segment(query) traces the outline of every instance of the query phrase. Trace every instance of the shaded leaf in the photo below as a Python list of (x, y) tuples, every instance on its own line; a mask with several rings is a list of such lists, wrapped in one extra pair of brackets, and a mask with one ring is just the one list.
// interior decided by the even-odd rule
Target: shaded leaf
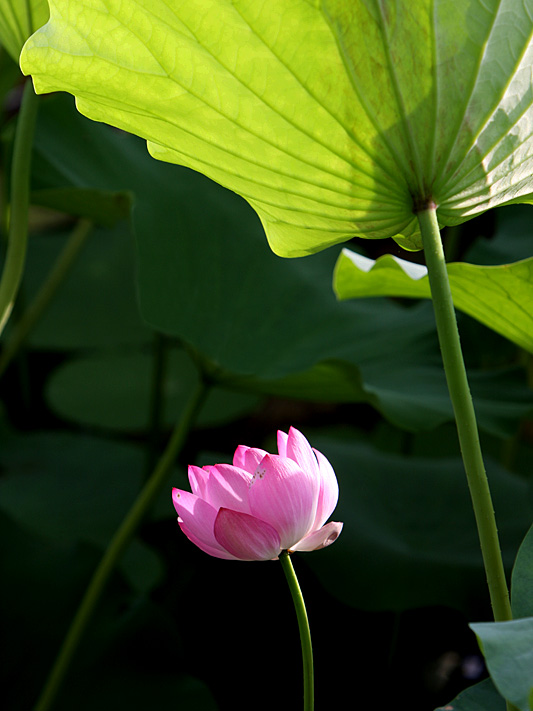
[(52, 20), (26, 44), (21, 61), (23, 72), (32, 74), (37, 92), (64, 90), (75, 94), (79, 109), (90, 118), (120, 127), (146, 138), (153, 156), (197, 169), (245, 197), (259, 214), (274, 251), (285, 256), (304, 255), (356, 235), (378, 238), (394, 236), (408, 248), (420, 248), (413, 210), (435, 201), (441, 224), (456, 224), (497, 205), (530, 200), (533, 187), (530, 166), (533, 153), (531, 63), (533, 20), (531, 0), (458, 3), (448, 0), (384, 3), (374, 0), (275, 0), (259, 6), (255, 0), (195, 0), (184, 4), (177, 0), (93, 1), (73, 8), (67, 0), (51, 0)]
[(492, 680), (500, 693), (521, 711), (531, 711), (530, 701), (533, 697), (533, 617), (519, 619), (503, 622), (479, 623), (469, 625), (478, 637)]
[[(342, 601), (355, 607), (374, 610), (385, 609), (401, 610), (424, 605), (446, 605), (469, 611), (469, 605), (476, 596), (487, 595), (485, 576), (469, 492), (460, 457), (414, 457), (382, 452), (363, 442), (335, 440), (327, 437), (313, 436), (312, 443), (328, 457), (336, 472), (340, 489), (339, 503), (331, 519), (344, 521), (344, 528), (337, 542), (326, 550), (305, 558), (328, 590)], [(528, 486), (522, 479), (509, 473), (489, 459), (486, 463), (498, 522), (504, 561), (509, 568), (531, 519), (531, 507), (528, 502)]]
[(131, 196), (124, 192), (111, 193), (104, 191), (72, 188), (36, 190), (31, 195), (31, 204), (51, 208), (75, 216), (88, 218), (99, 224), (112, 226), (118, 221), (129, 217), (131, 209)]
[[(409, 309), (381, 300), (363, 300), (339, 303), (331, 291), (331, 275), (336, 256), (335, 249), (306, 259), (282, 260), (272, 255), (264, 241), (259, 221), (243, 200), (189, 170), (152, 161), (137, 139), (88, 121), (73, 112), (71, 102), (64, 97), (53, 97), (42, 105), (39, 118), (36, 163), (41, 176), (54, 186), (65, 185), (73, 175), (78, 186), (111, 190), (126, 189), (135, 193), (134, 226), (137, 239), (139, 297), (142, 315), (152, 327), (187, 342), (207, 364), (212, 375), (229, 388), (323, 400), (369, 402), (401, 428), (428, 429), (453, 418), (438, 347), (431, 304), (421, 304)], [(517, 419), (531, 410), (531, 397), (519, 372), (472, 372), (470, 376), (481, 426), (507, 435), (515, 430)], [(90, 289), (93, 299), (101, 298), (95, 283)], [(108, 305), (101, 310), (107, 321), (113, 312)]]
[[(151, 334), (139, 315), (135, 290), (134, 247), (131, 233), (126, 222), (120, 222), (112, 229), (98, 228), (92, 231), (53, 300), (29, 336), (28, 343), (35, 348), (53, 350), (133, 345), (150, 342)], [(35, 235), (29, 242), (26, 268), (23, 280), (23, 289), (28, 300), (34, 296), (46, 278), (66, 239), (64, 234)]]
[(470, 687), (461, 693), (451, 702), (435, 710), (436, 711), (506, 711), (506, 705), (505, 701), (500, 695), (494, 686), (491, 679), (488, 679)]
[(533, 527), (531, 527), (521, 545), (516, 558), (512, 576), (511, 591), (512, 609), (514, 618), (533, 617)]
[[(455, 306), (533, 354), (533, 257), (516, 263), (497, 266), (482, 266), (459, 262), (446, 265)], [(342, 299), (383, 296), (418, 298), (431, 298), (427, 268), (387, 254), (375, 261), (344, 248), (335, 267), (334, 287), (338, 297)]]
[[(142, 451), (132, 446), (72, 434), (44, 432), (4, 437), (1, 459), (3, 474), (0, 480), (0, 509), (29, 529), (54, 540), (86, 541), (102, 547), (106, 545), (136, 497), (142, 481), (144, 459)], [(130, 581), (138, 589), (150, 589), (159, 578), (162, 569), (153, 553), (142, 543), (135, 540), (119, 565)], [(139, 576), (139, 570), (145, 571), (146, 577)]]
[[(147, 430), (150, 407), (153, 363), (149, 353), (129, 352), (125, 354), (104, 353), (71, 360), (57, 369), (48, 382), (46, 390), (47, 399), (53, 410), (61, 417), (89, 427), (123, 430)], [(163, 425), (174, 426), (199, 383), (198, 371), (191, 360), (184, 351), (174, 349), (170, 352), (165, 370), (163, 391), (164, 405)], [(247, 413), (259, 403), (259, 397), (229, 392), (218, 389), (211, 390), (197, 421), (198, 426), (214, 426), (229, 422)]]

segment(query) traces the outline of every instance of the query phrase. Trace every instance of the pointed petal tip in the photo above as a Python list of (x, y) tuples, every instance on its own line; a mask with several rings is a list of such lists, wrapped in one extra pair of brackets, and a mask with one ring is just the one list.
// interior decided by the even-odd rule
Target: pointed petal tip
[(337, 539), (341, 532), (343, 527), (343, 522), (330, 522), (318, 530), (310, 533), (293, 546), (291, 548), (292, 551), (308, 552), (316, 551), (329, 546)]

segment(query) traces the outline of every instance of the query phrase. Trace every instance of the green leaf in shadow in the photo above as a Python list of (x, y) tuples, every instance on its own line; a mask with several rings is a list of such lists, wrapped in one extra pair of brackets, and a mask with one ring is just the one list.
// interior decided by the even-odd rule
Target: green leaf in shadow
[[(448, 605), (470, 612), (469, 605), (479, 595), (486, 595), (482, 558), (460, 457), (422, 457), (385, 453), (366, 443), (316, 435), (312, 438), (315, 446), (327, 456), (336, 472), (340, 489), (339, 503), (331, 519), (345, 522), (343, 532), (334, 546), (305, 559), (329, 591), (346, 603), (360, 608), (401, 610), (426, 605)], [(504, 559), (508, 568), (512, 565), (517, 547), (530, 523), (531, 507), (528, 501), (528, 486), (521, 478), (507, 472), (491, 459), (487, 459), (487, 468), (496, 509)]]
[(437, 711), (506, 711), (506, 703), (504, 699), (497, 691), (491, 679), (487, 679), (470, 687), (461, 693), (451, 702), (435, 710)]
[(513, 618), (533, 617), (533, 526), (532, 526), (523, 541), (518, 552), (512, 574), (511, 593)]
[[(85, 541), (103, 548), (107, 544), (134, 500), (142, 482), (144, 461), (143, 451), (135, 447), (95, 438), (65, 433), (42, 433), (12, 435), (3, 439), (1, 463), (4, 475), (0, 478), (0, 509), (26, 528), (52, 540)], [(141, 541), (134, 541), (119, 565), (135, 589), (149, 590), (158, 580), (161, 574), (161, 566), (155, 554)]]
[[(458, 308), (504, 336), (529, 352), (533, 354), (533, 257), (516, 263), (497, 266), (482, 266), (460, 262), (448, 264), (448, 272), (454, 303)], [(373, 260), (344, 248), (337, 262), (334, 277), (334, 289), (340, 299), (383, 296), (417, 298), (432, 298), (426, 268), (388, 254)]]
[(533, 688), (533, 616), (504, 622), (478, 623), (469, 625), (477, 636), (493, 681), (499, 692), (521, 711), (531, 711), (530, 701)]
[[(54, 186), (67, 185), (71, 175), (79, 187), (130, 191), (136, 196), (132, 219), (137, 241), (139, 299), (142, 316), (153, 328), (187, 342), (227, 388), (329, 401), (368, 402), (403, 429), (427, 429), (454, 418), (440, 360), (431, 305), (425, 302), (408, 309), (385, 300), (368, 299), (338, 303), (331, 289), (331, 275), (337, 252), (333, 249), (304, 259), (282, 260), (272, 254), (265, 243), (259, 221), (243, 200), (203, 177), (185, 169), (152, 161), (138, 139), (88, 121), (74, 111), (69, 98), (56, 96), (44, 102), (39, 115), (36, 170)], [(532, 409), (532, 395), (524, 388), (523, 375), (514, 371), (472, 372), (472, 386), (482, 427), (507, 435), (515, 430), (517, 419)], [(94, 279), (87, 287), (89, 301), (79, 292), (71, 302), (88, 304), (101, 296)], [(116, 307), (107, 305), (94, 310), (111, 322)], [(110, 246), (121, 267), (120, 253)], [(71, 284), (83, 289), (80, 277)], [(70, 324), (74, 330), (83, 317)]]

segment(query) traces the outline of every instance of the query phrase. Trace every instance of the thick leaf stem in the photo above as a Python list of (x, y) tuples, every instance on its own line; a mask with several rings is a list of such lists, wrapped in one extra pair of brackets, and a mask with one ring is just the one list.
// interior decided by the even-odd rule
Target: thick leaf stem
[(279, 557), (290, 589), (294, 604), (299, 628), (301, 642), (303, 666), (304, 706), (304, 711), (313, 711), (314, 707), (314, 681), (312, 644), (308, 619), (304, 599), (292, 563), (289, 552), (283, 550)]
[(209, 387), (205, 382), (201, 382), (191, 398), (172, 434), (167, 446), (157, 464), (153, 472), (110, 542), (85, 592), (84, 596), (69, 629), (41, 695), (35, 707), (35, 711), (46, 711), (51, 708), (77, 648), (94, 612), (112, 572), (134, 535), (143, 518), (159, 493), (176, 458), (181, 449), (206, 397)]
[(454, 411), (463, 460), (473, 505), (494, 617), (496, 621), (512, 620), (512, 615), (491, 495), (483, 461), (476, 418), (462, 353), (453, 302), (448, 277), (441, 238), (434, 204), (417, 213), (422, 236), (438, 334), (448, 387)]
[(10, 211), (7, 252), (0, 285), (0, 335), (12, 310), (24, 270), (27, 246), (31, 156), (37, 114), (38, 100), (33, 88), (32, 83), (28, 81), (25, 86), (17, 122), (13, 151), (10, 198)]

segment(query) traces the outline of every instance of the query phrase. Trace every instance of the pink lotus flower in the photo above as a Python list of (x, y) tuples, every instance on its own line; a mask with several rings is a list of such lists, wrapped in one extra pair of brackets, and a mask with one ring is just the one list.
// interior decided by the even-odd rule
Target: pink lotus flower
[(278, 455), (269, 454), (262, 449), (239, 446), (235, 452), (232, 465), (220, 464), (202, 467), (189, 466), (188, 472), (192, 493), (173, 488), (173, 500), (181, 529), (192, 542), (208, 554), (219, 558), (245, 560), (274, 560), (283, 550), (313, 551), (329, 545), (336, 540), (342, 529), (342, 523), (335, 522), (325, 523), (335, 508), (338, 498), (338, 485), (334, 471), (327, 459), (318, 451), (311, 448), (306, 438), (297, 430), (291, 427), (288, 434), (278, 431)]

